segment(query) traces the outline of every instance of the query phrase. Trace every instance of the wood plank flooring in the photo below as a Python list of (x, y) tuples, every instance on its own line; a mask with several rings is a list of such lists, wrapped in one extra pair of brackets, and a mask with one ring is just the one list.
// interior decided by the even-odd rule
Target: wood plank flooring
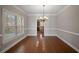
[(53, 36), (41, 37), (29, 36), (27, 37), (13, 47), (7, 51), (5, 52), (8, 53), (76, 53), (76, 51), (70, 47), (65, 43), (58, 38), (59, 37)]

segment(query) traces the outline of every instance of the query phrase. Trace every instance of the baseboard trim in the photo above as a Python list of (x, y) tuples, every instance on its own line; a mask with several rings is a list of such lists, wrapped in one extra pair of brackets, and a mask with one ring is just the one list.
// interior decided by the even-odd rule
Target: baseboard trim
[(37, 36), (37, 34), (27, 34), (27, 36)]
[(64, 39), (58, 35), (57, 34), (58, 39), (59, 37), (60, 39), (71, 47), (78, 52), (79, 52), (79, 49), (77, 48), (73, 45), (68, 42)]
[(47, 34), (44, 36), (57, 36), (57, 34)]
[[(45, 36), (57, 36), (57, 34), (45, 34)], [(37, 34), (27, 34), (27, 36), (37, 36)]]
[(13, 44), (7, 47), (3, 50), (0, 52), (3, 53), (5, 52), (15, 45), (26, 37), (28, 36), (26, 35), (24, 36), (17, 41), (13, 43), (15, 44)]

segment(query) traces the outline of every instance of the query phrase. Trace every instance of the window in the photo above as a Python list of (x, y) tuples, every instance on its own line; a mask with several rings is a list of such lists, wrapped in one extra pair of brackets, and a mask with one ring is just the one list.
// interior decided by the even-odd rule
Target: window
[[(16, 16), (4, 9), (3, 10), (3, 16), (2, 14), (3, 18), (3, 39), (4, 37), (3, 43), (6, 43), (11, 40), (11, 38), (15, 37), (16, 35), (16, 24), (15, 19), (16, 21)], [(8, 40), (7, 41), (7, 39), (8, 39)]]
[(7, 43), (12, 40), (16, 37), (17, 37), (24, 34), (24, 17), (20, 15), (16, 15), (12, 13), (14, 12), (11, 12), (5, 9), (1, 10), (3, 11), (2, 17), (3, 25), (3, 44)]
[(17, 35), (25, 34), (24, 33), (24, 18), (21, 16), (17, 16)]

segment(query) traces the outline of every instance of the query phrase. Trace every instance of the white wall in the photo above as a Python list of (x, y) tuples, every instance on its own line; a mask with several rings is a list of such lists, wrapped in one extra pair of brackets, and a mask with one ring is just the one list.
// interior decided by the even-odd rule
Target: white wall
[[(45, 33), (44, 31), (45, 36), (53, 36), (54, 35), (55, 37), (56, 33), (55, 31), (56, 25), (56, 15), (50, 14), (44, 14), (50, 19), (46, 20), (46, 21), (44, 25), (45, 25), (44, 30), (45, 28)], [(43, 15), (39, 14), (29, 14), (28, 17), (28, 35), (36, 36), (37, 34), (37, 18)]]
[[(65, 42), (79, 52), (79, 43), (78, 45), (79, 41), (79, 6), (68, 6), (62, 10), (56, 15), (50, 14), (45, 15), (49, 17), (49, 18), (45, 23), (45, 29), (44, 27), (45, 31), (44, 33), (45, 35), (46, 36), (56, 36), (56, 35)], [(41, 14), (32, 14), (28, 15), (28, 35), (33, 35), (33, 36), (37, 34), (37, 19), (35, 18), (42, 16)]]
[[(27, 13), (23, 11), (23, 10), (18, 8), (18, 7), (11, 5), (1, 5), (0, 8), (0, 35), (2, 35), (2, 37), (0, 37), (0, 47), (1, 45), (0, 51), (5, 51), (13, 46), (24, 38), (26, 37), (27, 33)], [(2, 38), (3, 36), (3, 31), (1, 30), (3, 30), (2, 26), (3, 28), (2, 19), (2, 8), (6, 9), (11, 12), (15, 14), (15, 15), (19, 15), (23, 16), (25, 20), (24, 19), (25, 25), (25, 29), (23, 30), (25, 30), (24, 34), (19, 36), (14, 36), (16, 37), (9, 39), (11, 40), (7, 39), (7, 41), (6, 39), (7, 43), (3, 44), (4, 39)], [(20, 40), (20, 38), (21, 38), (21, 39)]]
[(57, 25), (56, 27), (57, 23), (56, 24), (57, 20), (57, 16), (55, 15), (47, 15), (49, 19), (47, 20), (46, 21), (44, 25), (45, 26), (44, 29), (45, 33), (44, 31), (45, 36), (56, 36), (56, 29)]
[(57, 32), (58, 36), (64, 41), (68, 44), (79, 52), (79, 6), (71, 6), (66, 9), (61, 13), (57, 16), (57, 29), (58, 27)]
[[(79, 6), (71, 6), (69, 7), (65, 9), (63, 9), (65, 10), (57, 15), (50, 14), (46, 14), (46, 17), (47, 15), (49, 19), (47, 21), (46, 19), (45, 25), (45, 29), (44, 27), (45, 31), (44, 33), (45, 35), (46, 36), (56, 36), (57, 33), (57, 36), (68, 44), (72, 47), (78, 51), (79, 51), (79, 43), (78, 45), (79, 41)], [(43, 15), (39, 14), (29, 14), (28, 17), (25, 15), (24, 15), (26, 19), (25, 22), (25, 33), (29, 35), (27, 36), (36, 36), (37, 34), (37, 19), (35, 19)], [(3, 7), (6, 8), (13, 11), (13, 12), (23, 15), (23, 13), (19, 13), (21, 12), (16, 9), (17, 8), (11, 7), (7, 7), (9, 6), (5, 7), (7, 6)], [(0, 38), (0, 43), (1, 45), (2, 38)], [(0, 33), (1, 35), (2, 30), (0, 29)], [(14, 42), (9, 43), (11, 44), (7, 44), (10, 45)], [(0, 27), (1, 28), (1, 24), (0, 22)], [(1, 12), (0, 13), (1, 16)], [(1, 11), (1, 8), (0, 10)], [(1, 21), (1, 18), (0, 20)]]
[(1, 7), (0, 10), (0, 48), (2, 44), (2, 28), (1, 30), (2, 26), (2, 22), (1, 17), (2, 19), (1, 14)]
[(31, 15), (28, 15), (28, 23), (27, 21), (28, 25), (28, 30), (27, 28), (28, 32), (28, 36), (34, 36), (32, 35), (36, 36), (37, 34), (37, 18), (36, 20), (37, 16), (32, 14), (33, 15), (29, 14)]

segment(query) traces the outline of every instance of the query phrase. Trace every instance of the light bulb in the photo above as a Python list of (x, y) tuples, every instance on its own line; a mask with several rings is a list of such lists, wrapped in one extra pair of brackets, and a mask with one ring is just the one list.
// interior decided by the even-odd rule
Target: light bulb
[(43, 17), (38, 18), (41, 19), (43, 19)]
[(44, 19), (48, 19), (48, 17), (44, 16)]

